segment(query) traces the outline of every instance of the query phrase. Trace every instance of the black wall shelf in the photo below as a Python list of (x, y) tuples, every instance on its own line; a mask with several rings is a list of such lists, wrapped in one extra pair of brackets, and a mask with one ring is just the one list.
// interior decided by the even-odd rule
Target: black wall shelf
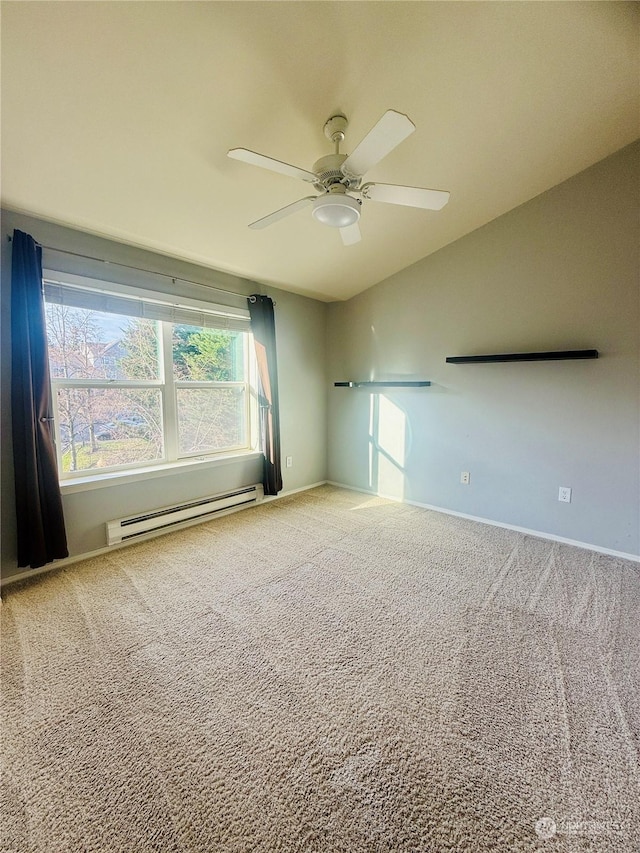
[(556, 351), (544, 352), (514, 353), (462, 356), (447, 357), (445, 362), (456, 364), (481, 363), (512, 362), (529, 361), (563, 360), (576, 359), (595, 359), (599, 357), (598, 349), (586, 349), (584, 350)]
[(334, 382), (334, 387), (394, 387), (398, 388), (413, 387), (426, 387), (431, 385), (431, 381), (422, 380), (418, 381), (354, 381)]

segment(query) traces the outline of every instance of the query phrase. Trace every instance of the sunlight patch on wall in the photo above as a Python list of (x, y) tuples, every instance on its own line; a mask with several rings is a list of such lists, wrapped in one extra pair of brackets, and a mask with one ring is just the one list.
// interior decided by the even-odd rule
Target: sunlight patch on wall
[(385, 395), (371, 393), (370, 398), (369, 440), (369, 486), (379, 494), (401, 500), (404, 498), (407, 424), (405, 412)]

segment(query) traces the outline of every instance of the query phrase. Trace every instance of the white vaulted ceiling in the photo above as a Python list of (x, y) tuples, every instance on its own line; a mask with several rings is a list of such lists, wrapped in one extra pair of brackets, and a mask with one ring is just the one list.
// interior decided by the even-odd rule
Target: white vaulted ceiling
[[(328, 301), (350, 297), (540, 193), (633, 141), (638, 135), (638, 4), (610, 2), (3, 2), (2, 7), (2, 205)], [(227, 149), (245, 147), (307, 169), (332, 148), (322, 132), (325, 120), (339, 110), (351, 121), (342, 150), (347, 154), (389, 107), (410, 116), (418, 130), (367, 175), (369, 180), (450, 190), (452, 199), (440, 213), (365, 201), (361, 222), (362, 242), (345, 248), (337, 231), (317, 223), (306, 209), (261, 231), (249, 230), (246, 224), (310, 193), (310, 185), (229, 159)]]

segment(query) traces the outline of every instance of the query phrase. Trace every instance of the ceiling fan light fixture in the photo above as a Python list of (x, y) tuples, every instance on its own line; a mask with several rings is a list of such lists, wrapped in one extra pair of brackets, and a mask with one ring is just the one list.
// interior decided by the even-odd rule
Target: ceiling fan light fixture
[(313, 217), (322, 224), (337, 228), (344, 228), (356, 224), (360, 217), (360, 201), (344, 194), (338, 194), (328, 193), (315, 199), (312, 212)]

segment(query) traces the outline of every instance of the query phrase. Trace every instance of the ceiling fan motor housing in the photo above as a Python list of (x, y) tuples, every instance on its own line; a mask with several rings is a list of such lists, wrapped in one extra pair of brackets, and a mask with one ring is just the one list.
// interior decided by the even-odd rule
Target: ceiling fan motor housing
[(313, 185), (319, 190), (327, 190), (333, 185), (339, 183), (348, 188), (354, 188), (359, 184), (360, 178), (352, 179), (345, 176), (341, 170), (342, 163), (347, 159), (347, 155), (334, 153), (321, 158), (314, 163), (312, 170), (317, 177), (317, 182)]

